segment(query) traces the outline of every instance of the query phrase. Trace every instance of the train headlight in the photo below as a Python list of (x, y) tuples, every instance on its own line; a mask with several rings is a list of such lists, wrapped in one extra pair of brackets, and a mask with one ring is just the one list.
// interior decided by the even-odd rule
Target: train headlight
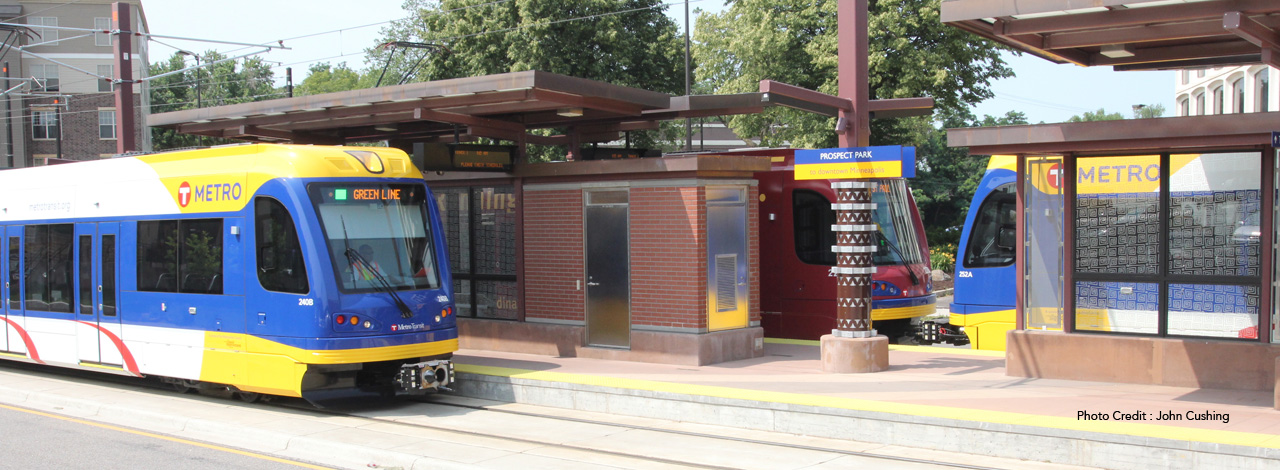
[(436, 321), (434, 322), (440, 322), (441, 320), (441, 316), (435, 316), (434, 320)]
[(363, 327), (367, 329), (373, 328), (372, 327), (372, 322), (367, 320), (365, 322), (364, 320)]
[(383, 173), (384, 169), (383, 163), (380, 157), (377, 153), (370, 151), (365, 151), (349, 150), (345, 152), (350, 154), (362, 164), (369, 172), (374, 174)]

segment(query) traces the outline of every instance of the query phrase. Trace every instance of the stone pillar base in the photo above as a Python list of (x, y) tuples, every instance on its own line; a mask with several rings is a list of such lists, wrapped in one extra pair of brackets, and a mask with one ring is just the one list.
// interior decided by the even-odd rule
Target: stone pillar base
[(825, 335), (821, 337), (821, 355), (823, 372), (830, 373), (861, 373), (878, 372), (887, 370), (889, 366), (888, 353), (888, 338), (884, 336), (875, 336), (867, 338), (847, 338)]
[(1277, 356), (1274, 362), (1275, 366), (1276, 378), (1276, 386), (1273, 391), (1274, 401), (1273, 405), (1276, 409), (1280, 409), (1280, 356)]

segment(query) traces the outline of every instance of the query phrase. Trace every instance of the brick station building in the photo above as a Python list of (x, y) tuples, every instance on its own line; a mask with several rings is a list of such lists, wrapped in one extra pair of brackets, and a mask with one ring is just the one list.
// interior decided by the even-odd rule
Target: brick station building
[[(619, 141), (627, 131), (655, 129), (662, 120), (758, 112), (771, 105), (765, 93), (715, 96), (676, 96), (542, 72), (531, 71), (420, 83), (190, 110), (153, 115), (150, 124), (187, 133), (252, 141), (327, 144), (386, 141), (417, 155), (444, 218), (454, 276), (462, 347), (542, 354), (699, 365), (756, 357), (763, 354), (763, 331), (760, 326), (757, 191), (753, 173), (770, 169), (769, 156), (698, 155), (633, 158), (653, 154), (626, 149), (596, 150), (626, 158), (589, 160), (589, 144)], [(440, 144), (473, 141), (480, 136), (514, 143), (512, 162), (493, 171), (432, 170)], [(569, 162), (527, 163), (522, 152), (528, 143), (565, 146)], [(562, 135), (544, 136), (529, 130), (565, 129)]]

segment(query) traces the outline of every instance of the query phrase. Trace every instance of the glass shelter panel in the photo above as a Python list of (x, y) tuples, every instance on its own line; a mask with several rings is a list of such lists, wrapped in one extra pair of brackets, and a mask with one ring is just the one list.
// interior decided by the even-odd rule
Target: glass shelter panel
[(1260, 160), (1257, 152), (1201, 155), (1170, 155), (1170, 189), (1169, 240), (1170, 274), (1236, 276), (1260, 276), (1258, 230), (1260, 217)]
[(1063, 257), (1063, 218), (1064, 204), (1062, 187), (1063, 167), (1062, 157), (1030, 157), (1026, 159), (1024, 232), (1026, 249), (1023, 281), (1025, 294), (1024, 306), (1025, 326), (1029, 329), (1059, 329), (1063, 327), (1062, 317), (1064, 268)]
[(1258, 317), (1260, 301), (1260, 291), (1259, 286), (1187, 284), (1170, 284), (1168, 290), (1168, 334), (1182, 336), (1200, 336), (1257, 339)]
[(1158, 332), (1159, 312), (1159, 283), (1151, 283), (1083, 281), (1076, 283), (1075, 301), (1076, 307), (1075, 328), (1079, 330), (1130, 333), (1154, 334)]
[(1159, 274), (1160, 182), (1161, 169), (1160, 156), (1145, 156), (1080, 158), (1077, 163), (1077, 192), (1075, 214), (1076, 247), (1075, 254), (1076, 271), (1084, 273), (1119, 274)]

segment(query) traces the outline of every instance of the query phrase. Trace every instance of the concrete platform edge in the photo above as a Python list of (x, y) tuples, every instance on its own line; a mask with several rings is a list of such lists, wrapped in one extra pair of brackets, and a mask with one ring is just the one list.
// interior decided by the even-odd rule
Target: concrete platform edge
[(725, 397), (602, 385), (608, 378), (584, 376), (582, 384), (461, 371), (454, 393), (464, 396), (506, 402), (796, 434), (1073, 465), (1123, 469), (1274, 468), (1280, 460), (1280, 436), (1268, 439), (1263, 447), (1067, 429), (1031, 425), (990, 422)]
[(148, 410), (134, 406), (103, 404), (99, 400), (75, 398), (50, 392), (28, 392), (0, 386), (0, 404), (23, 407), (42, 412), (61, 415), (74, 419), (83, 419), (103, 424), (245, 450), (275, 457), (304, 459), (323, 465), (344, 468), (368, 468), (371, 462), (378, 462), (379, 467), (396, 467), (412, 469), (474, 470), (476, 466), (442, 460), (439, 456), (407, 453), (350, 444), (337, 440), (315, 438), (288, 432), (259, 429), (243, 424), (184, 417), (165, 412)]

